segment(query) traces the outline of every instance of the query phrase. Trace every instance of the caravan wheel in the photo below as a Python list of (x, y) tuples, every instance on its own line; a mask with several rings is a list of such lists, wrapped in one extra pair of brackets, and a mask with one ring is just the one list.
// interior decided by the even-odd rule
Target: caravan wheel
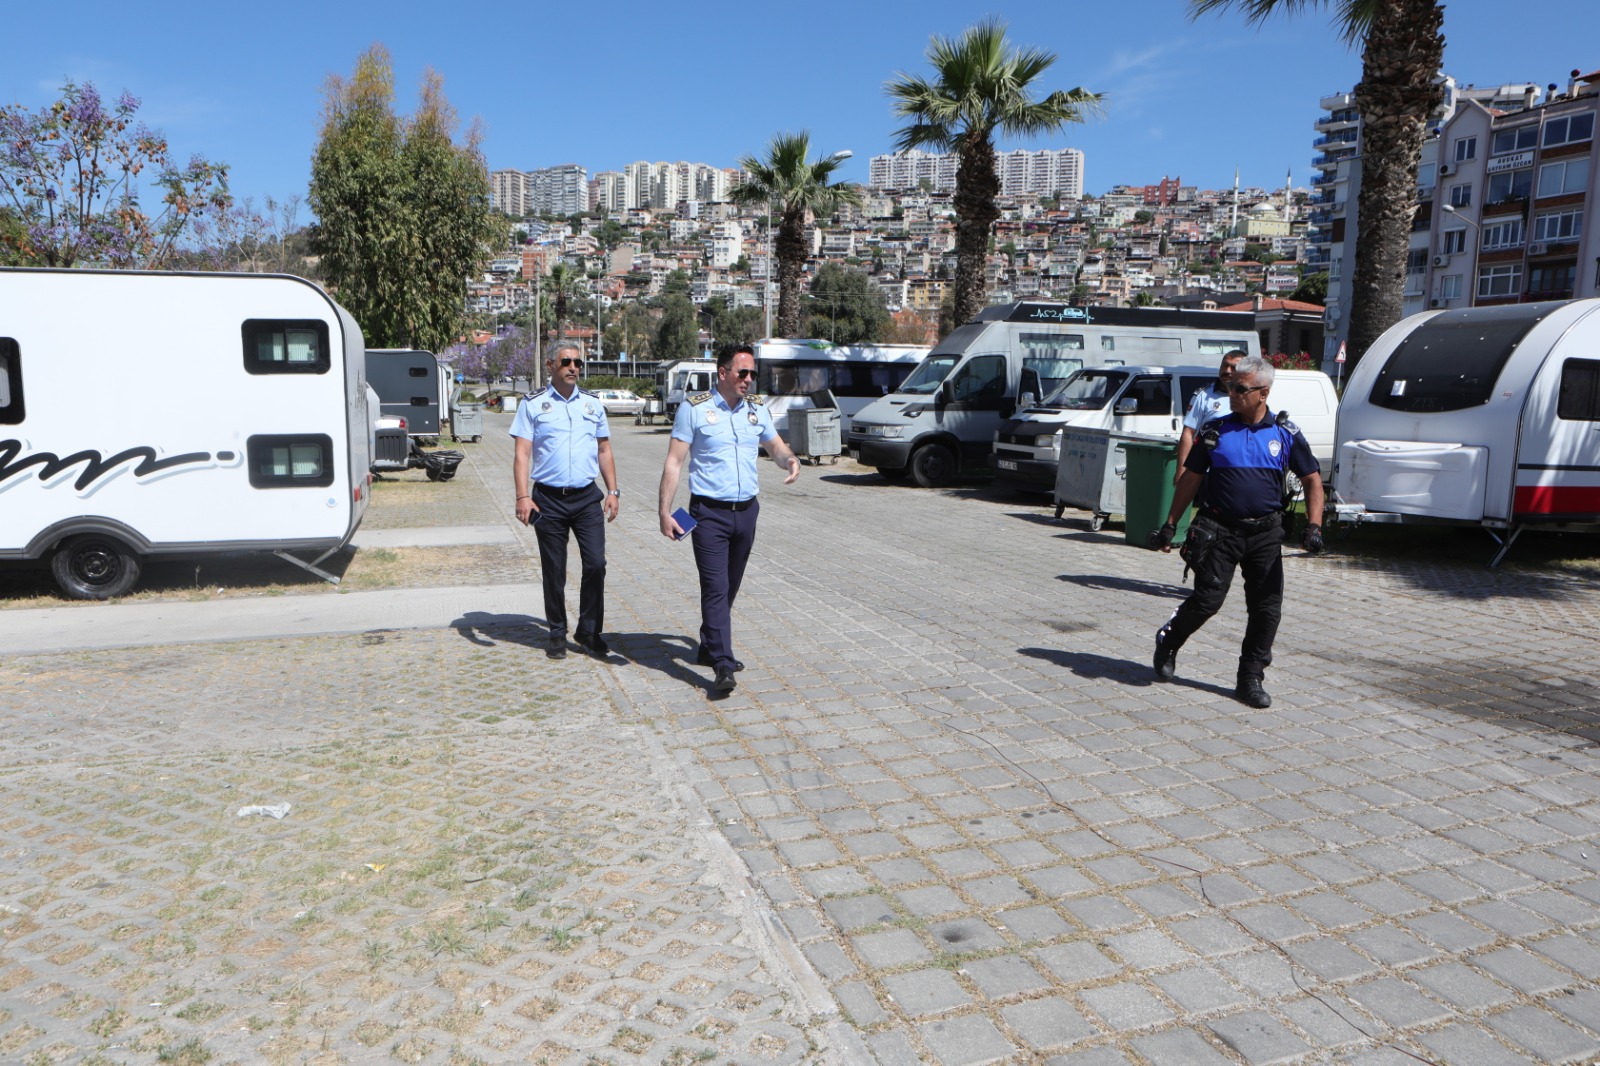
[(104, 600), (123, 595), (132, 589), (140, 576), (141, 568), (139, 557), (118, 539), (100, 534), (91, 534), (72, 538), (63, 543), (52, 556), (51, 565), (56, 582), (64, 594), (73, 599)]

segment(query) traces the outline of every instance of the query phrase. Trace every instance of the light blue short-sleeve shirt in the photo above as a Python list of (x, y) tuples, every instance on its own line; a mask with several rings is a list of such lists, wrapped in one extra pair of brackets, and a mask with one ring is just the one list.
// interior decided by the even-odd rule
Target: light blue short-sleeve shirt
[(1222, 417), (1232, 412), (1227, 391), (1219, 388), (1214, 382), (1196, 391), (1191, 401), (1183, 422), (1184, 427), (1197, 432), (1206, 422)]
[(563, 488), (578, 488), (592, 483), (599, 477), (598, 440), (609, 439), (609, 427), (603, 403), (596, 394), (576, 387), (568, 399), (553, 387), (547, 386), (527, 396), (520, 404), (509, 435), (532, 441), (531, 481)]
[(736, 502), (754, 497), (759, 493), (758, 470), (759, 446), (778, 437), (771, 414), (757, 396), (747, 396), (735, 407), (730, 408), (717, 390), (679, 404), (671, 437), (689, 444), (689, 485), (691, 494)]

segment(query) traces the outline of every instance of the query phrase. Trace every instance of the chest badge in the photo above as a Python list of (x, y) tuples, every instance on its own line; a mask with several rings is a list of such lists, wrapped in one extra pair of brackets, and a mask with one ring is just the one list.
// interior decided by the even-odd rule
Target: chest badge
[(552, 404), (547, 401), (542, 404), (542, 410), (547, 412), (552, 409)]
[(1275, 458), (1280, 455), (1282, 448), (1281, 440), (1273, 440), (1268, 443), (1268, 452)]
[(706, 417), (707, 424), (716, 425), (719, 421), (719, 416), (717, 412), (713, 411), (708, 413)]
[(590, 415), (594, 414), (594, 408), (592, 404), (586, 404), (585, 410), (586, 414)]
[(759, 425), (759, 420), (757, 414), (752, 410), (747, 415), (749, 423), (752, 425)]

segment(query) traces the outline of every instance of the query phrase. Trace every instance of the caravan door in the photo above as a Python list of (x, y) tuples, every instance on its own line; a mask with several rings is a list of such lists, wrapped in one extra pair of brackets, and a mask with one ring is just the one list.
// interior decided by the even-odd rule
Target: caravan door
[[(1513, 517), (1523, 519), (1589, 522), (1600, 516), (1600, 301), (1586, 301), (1588, 311), (1558, 335), (1548, 356), (1533, 376), (1521, 422), (1516, 458)], [(1561, 309), (1560, 317), (1566, 317), (1582, 306), (1576, 303)], [(1531, 334), (1523, 343), (1524, 348), (1534, 345), (1537, 336)]]

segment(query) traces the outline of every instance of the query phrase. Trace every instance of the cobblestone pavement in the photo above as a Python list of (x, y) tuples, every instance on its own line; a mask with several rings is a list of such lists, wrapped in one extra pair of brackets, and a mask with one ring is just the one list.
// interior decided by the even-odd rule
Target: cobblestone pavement
[[(979, 485), (940, 493), (887, 485), (850, 464), (810, 469), (790, 488), (764, 468), (764, 513), (733, 631), (747, 669), (729, 700), (706, 700), (709, 671), (691, 666), (698, 612), (691, 549), (656, 532), (653, 500), (665, 431), (614, 422), (625, 509), (608, 540), (610, 664), (539, 656), (531, 625), (27, 656), (0, 662), (0, 699), (15, 726), (0, 741), (0, 1059), (202, 1061), (564, 1062), (1451, 1063), (1584, 1062), (1600, 1055), (1596, 610), (1600, 590), (1580, 579), (1292, 554), (1269, 712), (1246, 709), (1229, 696), (1243, 612), (1237, 595), (1183, 652), (1176, 684), (1151, 683), (1151, 636), (1183, 593), (1178, 564)], [(459, 478), (463, 503), (399, 525), (481, 524), (507, 512), (505, 416), (494, 416)], [(283, 821), (233, 812), (278, 801), (295, 805)]]

